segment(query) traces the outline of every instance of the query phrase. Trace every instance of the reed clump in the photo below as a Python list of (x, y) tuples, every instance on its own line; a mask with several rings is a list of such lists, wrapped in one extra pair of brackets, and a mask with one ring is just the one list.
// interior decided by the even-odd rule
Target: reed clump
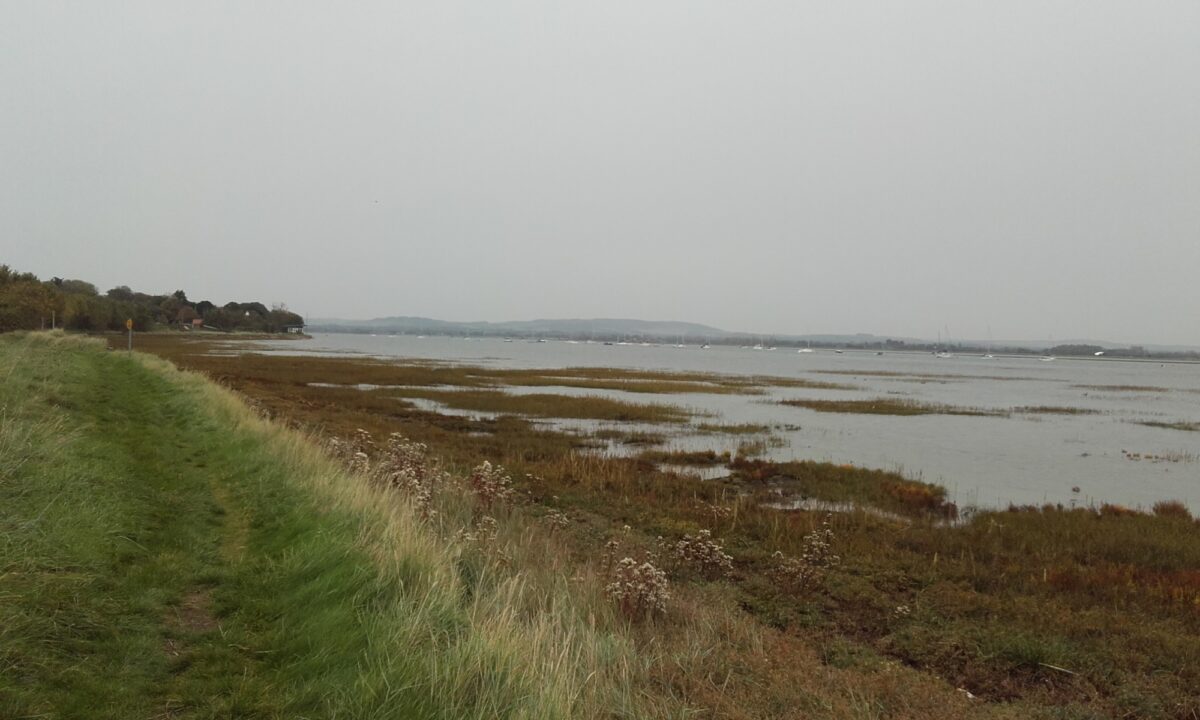
[(1192, 520), (1192, 514), (1184, 503), (1175, 500), (1155, 502), (1152, 508), (1153, 514), (1160, 517), (1176, 518), (1186, 520)]

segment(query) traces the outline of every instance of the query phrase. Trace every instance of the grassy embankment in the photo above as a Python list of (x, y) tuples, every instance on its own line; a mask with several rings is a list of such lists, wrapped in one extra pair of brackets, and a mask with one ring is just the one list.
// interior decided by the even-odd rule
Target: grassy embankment
[[(264, 421), (228, 392), (151, 358), (104, 352), (98, 343), (50, 335), (0, 337), (0, 718), (305, 717), (393, 718), (602, 717), (639, 711), (628, 677), (639, 666), (630, 646), (591, 589), (576, 592), (546, 550), (501, 513), (501, 532), (516, 573), (469, 546), (446, 542), (400, 498), (336, 468), (307, 437)], [(451, 494), (440, 503), (447, 524), (472, 522), (471, 499)]]
[[(590, 457), (573, 452), (580, 439), (539, 429), (519, 417), (470, 420), (414, 410), (371, 392), (310, 387), (309, 381), (360, 383), (360, 372), (380, 384), (417, 372), (412, 367), (343, 360), (333, 366), (295, 358), (203, 356), (163, 346), (159, 351), (222, 379), (289, 422), (344, 436), (363, 426), (378, 435), (397, 430), (430, 444), (453, 465), (466, 466), (485, 458), (512, 467), (535, 501), (567, 513), (573, 521), (557, 548), (585, 566), (597, 547), (614, 534), (633, 547), (710, 528), (734, 557), (734, 572), (726, 579), (704, 580), (681, 573), (671, 575), (676, 598), (659, 624), (632, 630), (652, 686), (725, 717), (780, 717), (789, 707), (803, 717), (1147, 717), (1194, 718), (1200, 711), (1200, 571), (1200, 528), (1180, 507), (1164, 505), (1156, 516), (1109, 507), (1097, 511), (1045, 508), (976, 513), (958, 525), (937, 522), (948, 513), (940, 489), (888, 473), (817, 463), (775, 464), (742, 460), (726, 481), (702, 482), (656, 471), (638, 460)], [(774, 581), (772, 552), (796, 556), (805, 551), (804, 536), (821, 522), (817, 513), (774, 511), (763, 504), (794, 495), (873, 505), (906, 516), (905, 521), (858, 511), (833, 517), (834, 549), (841, 559), (820, 585), (799, 593)], [(982, 699), (968, 702), (954, 687), (969, 690)]]

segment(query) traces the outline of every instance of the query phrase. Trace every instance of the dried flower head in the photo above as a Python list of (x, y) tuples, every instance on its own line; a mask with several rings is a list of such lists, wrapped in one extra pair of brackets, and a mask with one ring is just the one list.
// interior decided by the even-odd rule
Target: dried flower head
[(554, 530), (564, 529), (571, 524), (570, 518), (565, 514), (556, 510), (551, 510), (544, 518), (545, 522), (551, 526)]
[(840, 562), (840, 558), (832, 552), (832, 543), (835, 537), (831, 527), (831, 516), (827, 514), (820, 526), (804, 537), (802, 553), (799, 557), (789, 557), (778, 551), (773, 555), (776, 565), (773, 573), (777, 581), (785, 588), (793, 592), (802, 592), (813, 588), (823, 580), (827, 570)]
[(613, 571), (613, 579), (605, 588), (606, 594), (614, 600), (625, 616), (631, 619), (640, 619), (656, 614), (665, 613), (667, 602), (670, 598), (666, 573), (649, 562), (638, 563), (634, 558), (626, 557), (619, 561)]
[(698, 532), (696, 536), (686, 535), (671, 547), (671, 556), (676, 562), (698, 573), (708, 580), (729, 576), (733, 569), (731, 556), (724, 552), (723, 546), (712, 539), (711, 531), (706, 529)]
[(493, 505), (504, 502), (510, 499), (514, 492), (511, 483), (511, 479), (501, 466), (493, 466), (490, 462), (486, 461), (474, 469), (468, 480), (469, 485), (485, 508), (490, 509)]

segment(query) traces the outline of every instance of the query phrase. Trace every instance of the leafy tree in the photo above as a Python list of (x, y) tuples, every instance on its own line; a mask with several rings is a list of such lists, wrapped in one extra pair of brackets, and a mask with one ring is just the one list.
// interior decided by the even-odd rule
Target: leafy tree
[(184, 304), (178, 311), (175, 318), (175, 322), (190, 324), (193, 320), (198, 318), (200, 316), (193, 307)]
[(23, 329), (36, 329), (49, 324), (52, 313), (61, 311), (61, 297), (55, 290), (39, 282), (23, 279), (17, 282), (6, 282), (0, 286), (0, 331)]
[(95, 296), (99, 294), (95, 285), (87, 281), (72, 279), (65, 279), (58, 277), (54, 277), (50, 282), (60, 290), (65, 293)]
[(137, 293), (126, 286), (117, 286), (101, 295), (93, 284), (86, 281), (56, 277), (44, 283), (33, 273), (20, 273), (5, 265), (0, 265), (0, 331), (41, 328), (49, 325), (52, 314), (56, 314), (60, 325), (70, 329), (86, 331), (123, 330), (127, 319), (132, 319), (136, 330), (150, 330), (156, 325), (173, 325), (203, 318), (208, 325), (231, 331), (238, 330), (280, 332), (290, 326), (303, 324), (303, 319), (279, 303), (270, 310), (260, 302), (232, 302), (220, 307), (209, 301), (192, 304), (182, 289), (168, 295)]

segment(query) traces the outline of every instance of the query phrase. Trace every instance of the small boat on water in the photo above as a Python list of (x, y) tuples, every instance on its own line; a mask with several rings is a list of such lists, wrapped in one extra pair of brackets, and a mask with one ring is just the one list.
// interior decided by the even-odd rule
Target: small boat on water
[(708, 344), (704, 344), (700, 346), (700, 349), (709, 349), (711, 346)]
[[(939, 330), (937, 344), (934, 354), (934, 356), (940, 359), (948, 359), (953, 357), (953, 354), (942, 347), (942, 335)], [(950, 346), (949, 334), (948, 327), (946, 333), (947, 340), (946, 344)]]
[(1045, 362), (1051, 362), (1056, 360), (1056, 357), (1052, 356), (1045, 356), (1040, 358), (1040, 361)]

